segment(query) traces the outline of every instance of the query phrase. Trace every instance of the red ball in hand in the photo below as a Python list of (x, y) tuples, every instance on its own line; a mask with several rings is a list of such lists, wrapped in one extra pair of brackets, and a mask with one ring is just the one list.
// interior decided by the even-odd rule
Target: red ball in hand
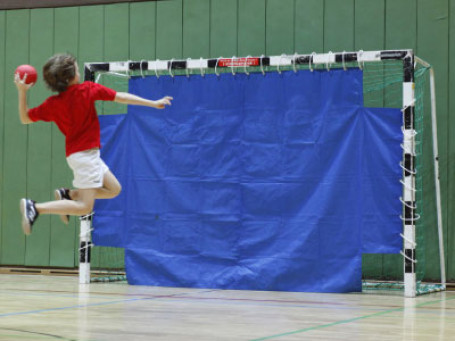
[(27, 79), (26, 77), (25, 83), (28, 84), (35, 83), (37, 80), (37, 72), (35, 68), (33, 66), (29, 65), (21, 65), (16, 68), (15, 74), (19, 74), (20, 79), (23, 79), (24, 75), (27, 74)]

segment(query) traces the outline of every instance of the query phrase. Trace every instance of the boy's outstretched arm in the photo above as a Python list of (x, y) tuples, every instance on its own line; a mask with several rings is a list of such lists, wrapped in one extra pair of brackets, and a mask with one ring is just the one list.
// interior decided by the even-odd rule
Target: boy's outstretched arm
[(173, 98), (169, 96), (166, 96), (160, 99), (155, 101), (146, 99), (129, 93), (123, 92), (117, 92), (116, 96), (114, 100), (116, 102), (125, 104), (136, 105), (146, 106), (161, 109), (165, 108), (166, 105), (171, 105), (171, 101)]
[(33, 85), (33, 83), (29, 84), (24, 83), (28, 74), (25, 74), (22, 80), (19, 75), (20, 74), (15, 74), (15, 76), (14, 81), (18, 90), (19, 106), (19, 117), (22, 124), (29, 124), (34, 122), (29, 118), (28, 113), (27, 96), (27, 92)]

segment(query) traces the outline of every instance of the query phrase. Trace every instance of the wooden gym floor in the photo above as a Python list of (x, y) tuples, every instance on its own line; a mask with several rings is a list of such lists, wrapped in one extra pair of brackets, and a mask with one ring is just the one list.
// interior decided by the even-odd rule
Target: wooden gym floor
[(131, 286), (125, 283), (101, 283), (79, 286), (75, 276), (9, 275), (0, 275), (0, 340), (82, 340), (86, 341), (105, 340), (189, 340), (193, 341), (236, 340), (455, 340), (455, 292), (444, 292), (421, 296), (415, 299), (406, 299), (397, 293), (329, 294), (274, 292), (239, 291)]

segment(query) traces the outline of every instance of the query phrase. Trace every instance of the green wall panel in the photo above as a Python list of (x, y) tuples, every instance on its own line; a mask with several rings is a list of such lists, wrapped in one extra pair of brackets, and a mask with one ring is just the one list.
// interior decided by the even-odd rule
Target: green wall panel
[(259, 56), (265, 54), (266, 48), (265, 38), (266, 28), (266, 2), (263, 0), (251, 0), (247, 1), (239, 1), (238, 22), (238, 55), (241, 56), (248, 56), (246, 55)]
[[(441, 157), (439, 162), (442, 173), (440, 179), (441, 187), (447, 189), (448, 187), (448, 149), (449, 123), (448, 100), (448, 81), (449, 61), (448, 57), (449, 49), (448, 43), (449, 39), (448, 32), (448, 15), (447, 10), (449, 5), (448, 0), (434, 0), (430, 2), (421, 0), (417, 1), (418, 11), (417, 45), (416, 54), (424, 60), (430, 60), (437, 76), (436, 80), (437, 96), (438, 122), (438, 144)], [(426, 236), (427, 250), (426, 274), (431, 278), (437, 278), (439, 269), (437, 242), (437, 230), (435, 225), (431, 226), (427, 226)], [(447, 223), (448, 213), (447, 206), (448, 190), (442, 192), (443, 214), (443, 221)], [(433, 177), (431, 173), (424, 185), (424, 188), (433, 188)], [(428, 118), (428, 129), (423, 132), (430, 136), (431, 132), (429, 125), (431, 123)], [(431, 145), (429, 145), (426, 151), (429, 156), (432, 152)], [(432, 194), (427, 191), (423, 191), (425, 197)], [(426, 108), (428, 113), (430, 109), (430, 103), (427, 103)], [(432, 158), (427, 158), (426, 162), (432, 162)], [(445, 229), (445, 235), (447, 235), (447, 229)], [(427, 214), (435, 212), (433, 210)]]
[(210, 0), (185, 0), (183, 3), (183, 56), (186, 58), (191, 58), (208, 57), (210, 48), (209, 46), (210, 40)]
[(154, 60), (156, 57), (156, 2), (144, 2), (142, 3), (134, 3), (130, 4), (130, 17), (129, 21), (130, 25), (130, 58), (133, 60)]
[[(129, 5), (125, 3), (126, 4), (112, 5), (105, 6), (104, 21), (104, 61), (123, 61), (129, 59)], [(110, 102), (104, 104), (104, 109), (102, 114), (126, 113), (126, 106), (124, 105)], [(115, 88), (118, 81), (118, 77), (106, 77), (103, 83), (106, 87)], [(124, 91), (127, 89), (122, 89), (120, 90)]]
[[(2, 243), (1, 248), (3, 264), (16, 264), (23, 265), (25, 261), (25, 237), (21, 229), (19, 209), (19, 200), (27, 194), (27, 162), (28, 126), (21, 124), (18, 117), (17, 90), (12, 81), (5, 81), (5, 103), (4, 110), (5, 114), (4, 127), (3, 164), (2, 211)], [(17, 65), (29, 63), (30, 10), (6, 11), (6, 40), (5, 45), (6, 49), (5, 62), (5, 79), (12, 79)]]
[(293, 0), (268, 0), (266, 10), (266, 54), (271, 55), (292, 54), (295, 52), (294, 47), (294, 16), (295, 10), (294, 6), (295, 4)]
[(171, 1), (157, 2), (157, 28), (156, 55), (157, 59), (165, 60), (175, 58), (183, 58), (182, 49), (182, 42), (183, 18), (182, 14), (183, 4), (182, 0), (175, 0)]
[(209, 39), (210, 46), (209, 58), (217, 58), (221, 56), (230, 57), (238, 54), (238, 0), (211, 0), (210, 25), (210, 41)]
[(120, 4), (118, 5), (111, 5), (105, 6), (104, 21), (104, 50), (105, 60), (112, 61), (118, 61), (127, 60), (129, 55), (129, 4)]
[[(78, 219), (72, 216), (69, 224), (65, 225), (58, 216), (51, 216), (50, 266), (63, 267), (72, 267), (76, 264), (74, 256), (75, 252), (75, 246), (78, 241)], [(54, 45), (52, 51), (55, 53), (70, 53), (78, 58), (79, 26), (79, 8), (69, 8), (61, 8), (55, 9), (54, 20)], [(52, 135), (52, 164), (51, 185), (49, 189), (51, 191), (61, 187), (71, 187), (72, 173), (66, 163), (65, 146), (65, 140), (63, 135), (55, 125), (51, 125)], [(71, 254), (68, 250), (72, 250)]]
[(296, 0), (295, 15), (295, 50), (299, 53), (310, 54), (313, 52), (319, 53), (323, 52), (324, 36), (324, 1), (318, 0)]
[[(27, 196), (39, 202), (48, 201), (51, 199), (51, 190), (50, 186), (51, 178), (51, 150), (52, 145), (51, 136), (51, 124), (42, 122), (28, 125), (27, 165)], [(39, 79), (29, 92), (29, 106), (34, 107), (40, 104), (47, 95), (47, 91), (43, 83), (41, 67), (49, 57), (49, 51), (53, 50), (54, 13), (54, 9), (37, 9), (30, 12), (30, 64), (36, 67), (41, 79)], [(26, 250), (25, 265), (36, 266), (49, 266), (50, 222), (50, 215), (42, 215), (36, 222), (32, 235), (26, 238)]]
[[(360, 50), (367, 51), (384, 49), (385, 29), (385, 0), (355, 0), (355, 23), (354, 50)], [(376, 93), (369, 95), (368, 92), (365, 96), (364, 101), (365, 105), (373, 103), (384, 103), (384, 95)]]
[(2, 11), (0, 14), (0, 264), (2, 264), (2, 251), (1, 253), (3, 231), (2, 227), (3, 205), (3, 190), (4, 186), (3, 171), (4, 136), (5, 114), (5, 82), (11, 82), (11, 77), (5, 77), (5, 68), (3, 67), (5, 64), (5, 59), (6, 27), (6, 12)]
[[(448, 228), (445, 236), (446, 240), (447, 261), (449, 278), (455, 278), (455, 272), (455, 209), (454, 205), (455, 201), (455, 180), (453, 175), (455, 174), (455, 135), (452, 133), (448, 133), (448, 148), (446, 156), (448, 160), (448, 166), (447, 170), (448, 180), (447, 195), (448, 209), (448, 215), (446, 223)], [(455, 115), (452, 114), (455, 112), (455, 68), (453, 64), (449, 66), (448, 75), (449, 79), (448, 86), (448, 113), (452, 113), (448, 118), (448, 127), (450, 132), (455, 131)], [(449, 38), (449, 61), (451, 62), (455, 60), (455, 41), (453, 37), (455, 37), (455, 0), (450, 0), (449, 5)]]
[(354, 0), (325, 0), (324, 17), (324, 51), (327, 52), (331, 51), (333, 52), (347, 50), (345, 51), (354, 50)]
[(83, 70), (83, 62), (89, 62), (104, 61), (104, 6), (91, 6), (89, 7), (81, 7), (79, 11), (79, 49), (78, 53), (80, 70)]
[(386, 26), (385, 49), (406, 49), (410, 48), (415, 50), (416, 46), (416, 42), (417, 10), (416, 0), (386, 0), (385, 17)]
[(385, 19), (385, 0), (355, 0), (355, 40), (354, 49), (367, 51), (370, 50), (380, 50), (384, 49)]

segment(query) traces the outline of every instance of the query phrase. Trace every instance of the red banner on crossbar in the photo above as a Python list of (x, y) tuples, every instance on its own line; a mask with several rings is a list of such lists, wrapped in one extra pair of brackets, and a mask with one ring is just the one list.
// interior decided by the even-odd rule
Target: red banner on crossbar
[(249, 57), (245, 58), (231, 58), (219, 59), (218, 62), (218, 66), (221, 67), (234, 67), (255, 66), (259, 66), (260, 62), (260, 59), (256, 57)]

